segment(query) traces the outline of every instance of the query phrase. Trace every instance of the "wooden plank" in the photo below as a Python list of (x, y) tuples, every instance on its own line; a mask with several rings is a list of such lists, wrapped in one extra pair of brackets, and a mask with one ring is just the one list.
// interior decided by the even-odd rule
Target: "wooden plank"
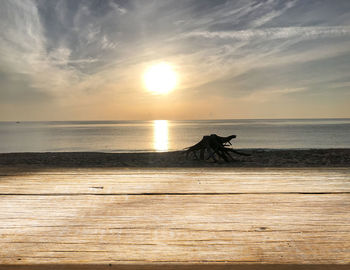
[(195, 264), (215, 268), (212, 264), (237, 265), (241, 264), (256, 265), (279, 265), (279, 269), (294, 269), (280, 266), (284, 263), (288, 266), (310, 264), (328, 266), (350, 264), (350, 218), (349, 169), (345, 168), (315, 169), (189, 169), (133, 170), (123, 169), (93, 170), (59, 169), (43, 171), (12, 171), (0, 170), (0, 269), (11, 269), (15, 266), (32, 267), (53, 265), (60, 266), (69, 265), (73, 269), (82, 265), (99, 266), (120, 265), (143, 268), (154, 265), (169, 269), (162, 264), (186, 266)]
[(104, 175), (127, 174), (141, 173), (146, 175), (149, 174), (153, 174), (157, 173), (162, 174), (195, 173), (212, 173), (231, 174), (235, 172), (240, 173), (252, 173), (256, 172), (270, 174), (277, 173), (281, 171), (291, 174), (298, 172), (316, 171), (321, 174), (327, 174), (335, 170), (343, 171), (345, 173), (349, 173), (350, 167), (300, 167), (296, 168), (282, 167), (265, 168), (257, 167), (253, 168), (225, 167), (209, 167), (187, 168), (176, 167), (172, 168), (162, 168), (164, 167), (156, 168), (151, 167), (149, 168), (120, 167), (110, 168), (83, 168), (85, 167), (77, 168), (57, 168), (43, 167), (41, 168), (20, 166), (18, 167), (12, 167), (0, 166), (0, 176), (17, 175), (29, 175), (33, 174), (54, 175), (56, 174), (61, 175)]
[(1, 240), (0, 259), (2, 264), (73, 263), (115, 263), (186, 262), (277, 263), (322, 263), (326, 264), (350, 262), (350, 196), (346, 194), (320, 194), (316, 196), (308, 194), (242, 194), (238, 195), (142, 195), (97, 196), (91, 195), (67, 196), (14, 196), (4, 195), (0, 197), (0, 230)]
[(55, 269), (64, 270), (70, 269), (75, 270), (115, 270), (113, 269), (122, 270), (152, 270), (156, 269), (169, 270), (348, 270), (350, 265), (333, 265), (335, 264), (327, 265), (324, 264), (320, 265), (315, 265), (305, 264), (301, 265), (289, 264), (241, 264), (219, 263), (207, 263), (203, 262), (196, 264), (187, 264), (181, 263), (175, 264), (171, 263), (143, 264), (97, 264), (93, 265), (89, 264), (57, 264), (55, 265), (51, 264), (29, 265), (0, 265), (0, 270), (49, 270)]
[(223, 170), (211, 169), (201, 170), (191, 169), (185, 170), (181, 169), (175, 170), (164, 169), (154, 170), (99, 170), (95, 171), (87, 170), (70, 170), (58, 169), (45, 172), (7, 173), (0, 176), (0, 194), (133, 194), (156, 193), (162, 194), (167, 193), (279, 193), (323, 193), (327, 192), (338, 193), (350, 192), (350, 169), (346, 168), (320, 169), (312, 168), (306, 169), (229, 169)]

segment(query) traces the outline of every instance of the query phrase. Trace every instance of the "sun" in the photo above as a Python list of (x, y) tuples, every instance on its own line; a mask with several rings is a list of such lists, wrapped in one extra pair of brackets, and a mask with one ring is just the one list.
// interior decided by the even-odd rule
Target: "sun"
[(175, 72), (170, 64), (163, 62), (158, 64), (157, 64), (150, 67), (145, 71), (144, 76), (144, 82), (145, 86), (147, 89), (155, 94), (166, 94), (172, 91), (176, 86), (177, 81), (177, 77), (176, 72)]

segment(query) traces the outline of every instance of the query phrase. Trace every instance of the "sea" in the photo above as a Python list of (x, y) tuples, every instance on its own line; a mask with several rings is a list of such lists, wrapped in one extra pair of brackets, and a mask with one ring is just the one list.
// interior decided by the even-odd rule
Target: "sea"
[(302, 149), (325, 148), (350, 148), (350, 119), (231, 119), (222, 120), (192, 120), (180, 121), (164, 120), (142, 121), (63, 121), (41, 122), (0, 122), (0, 153), (21, 152), (92, 152), (147, 152), (156, 151), (160, 152), (181, 150), (195, 144), (205, 135), (216, 134), (220, 136), (238, 135), (232, 142), (235, 149)]

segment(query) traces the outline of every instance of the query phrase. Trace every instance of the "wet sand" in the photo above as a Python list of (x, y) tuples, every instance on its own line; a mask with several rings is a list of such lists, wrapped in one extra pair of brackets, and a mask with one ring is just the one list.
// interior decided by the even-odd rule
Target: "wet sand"
[(142, 168), (165, 167), (288, 167), (350, 167), (350, 149), (315, 149), (299, 150), (281, 149), (277, 150), (265, 149), (239, 149), (237, 150), (250, 156), (244, 156), (233, 154), (236, 161), (228, 163), (222, 161), (215, 163), (211, 161), (200, 161), (187, 158), (184, 151), (156, 153), (158, 152), (142, 153), (113, 153), (91, 152), (61, 152), (39, 153), (0, 153), (0, 166), (5, 167), (36, 167), (40, 168), (45, 167), (80, 167), (84, 168), (105, 167), (138, 167)]

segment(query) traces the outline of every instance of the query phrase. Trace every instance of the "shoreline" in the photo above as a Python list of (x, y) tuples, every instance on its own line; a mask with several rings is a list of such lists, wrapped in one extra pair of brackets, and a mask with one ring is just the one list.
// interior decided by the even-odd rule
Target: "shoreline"
[(217, 163), (206, 161), (200, 161), (186, 158), (184, 151), (164, 152), (117, 153), (95, 152), (34, 152), (12, 153), (0, 153), (0, 167), (25, 167), (44, 168), (67, 167), (85, 168), (104, 167), (133, 167), (146, 168), (169, 167), (255, 167), (263, 168), (276, 167), (297, 167), (350, 167), (350, 148), (336, 149), (234, 149), (243, 153), (250, 154), (250, 156), (232, 155), (237, 161), (226, 163), (222, 161)]

